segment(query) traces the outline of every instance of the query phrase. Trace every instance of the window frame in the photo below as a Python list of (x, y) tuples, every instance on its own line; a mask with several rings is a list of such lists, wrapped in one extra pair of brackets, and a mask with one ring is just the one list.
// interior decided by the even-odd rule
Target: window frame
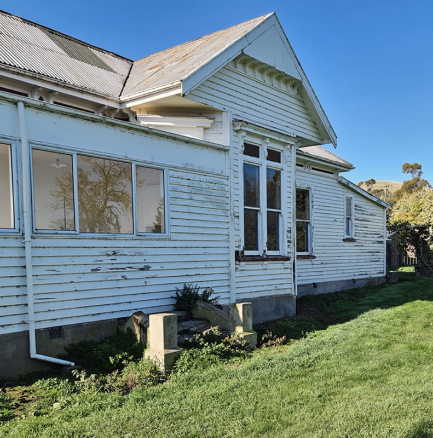
[[(269, 145), (266, 141), (261, 144), (250, 140), (244, 140), (242, 146), (242, 172), (240, 196), (242, 204), (240, 221), (241, 239), (241, 247), (245, 256), (260, 257), (277, 257), (286, 255), (283, 240), (283, 216), (284, 206), (283, 197), (284, 166), (283, 162), (284, 158), (284, 149), (274, 145)], [(251, 207), (245, 206), (244, 164), (250, 164), (259, 167), (259, 207)], [(267, 201), (267, 168), (276, 170), (280, 172), (280, 209), (268, 208)], [(245, 250), (245, 209), (255, 210), (258, 211), (257, 228), (257, 250)], [(271, 251), (267, 249), (268, 239), (267, 232), (268, 228), (267, 219), (268, 212), (278, 212), (278, 250)], [(245, 144), (259, 147), (259, 158), (244, 154)], [(267, 160), (267, 149), (280, 152), (280, 163)]]
[[(313, 221), (313, 191), (310, 187), (296, 186), (296, 191), (301, 190), (307, 191), (309, 194), (308, 200), (309, 208), (309, 219), (307, 220), (295, 218), (296, 228), (299, 221), (300, 222), (307, 223), (307, 232), (308, 246), (307, 251), (298, 251), (298, 247), (296, 242), (296, 254), (300, 256), (313, 256), (313, 229), (312, 225)], [(295, 217), (297, 211), (296, 202), (296, 197), (294, 201)], [(296, 240), (297, 238), (297, 231), (296, 233)]]
[[(98, 153), (82, 150), (74, 151), (58, 146), (49, 146), (32, 142), (30, 145), (30, 174), (32, 189), (31, 194), (32, 208), (33, 230), (33, 234), (41, 234), (88, 237), (93, 238), (115, 237), (120, 238), (135, 238), (139, 237), (149, 239), (166, 239), (170, 238), (170, 228), (168, 210), (169, 206), (168, 193), (168, 166), (159, 165), (139, 160), (127, 159), (113, 155)], [(123, 162), (131, 165), (131, 177), (132, 213), (133, 233), (94, 233), (80, 232), (79, 223), (78, 188), (77, 165), (77, 157), (78, 155)], [(72, 155), (72, 167), (74, 199), (75, 230), (42, 230), (36, 229), (35, 212), (34, 183), (34, 179), (32, 152), (34, 149), (61, 154)], [(163, 171), (164, 193), (164, 233), (146, 233), (137, 231), (137, 198), (136, 175), (136, 166), (145, 167)]]
[[(353, 196), (347, 196), (346, 194), (345, 198), (344, 209), (344, 233), (345, 239), (354, 239), (355, 237), (354, 222), (354, 200)], [(350, 200), (350, 216), (347, 215), (347, 201)], [(350, 226), (349, 235), (347, 232), (347, 222), (348, 218), (350, 221)]]
[(11, 177), (13, 210), (13, 215), (14, 227), (10, 228), (0, 228), (0, 234), (15, 234), (19, 233), (20, 229), (20, 215), (19, 213), (20, 209), (19, 196), (20, 186), (19, 179), (18, 158), (19, 150), (18, 152), (17, 141), (6, 137), (0, 137), (0, 143), (9, 146), (10, 156), (10, 168), (12, 173)]

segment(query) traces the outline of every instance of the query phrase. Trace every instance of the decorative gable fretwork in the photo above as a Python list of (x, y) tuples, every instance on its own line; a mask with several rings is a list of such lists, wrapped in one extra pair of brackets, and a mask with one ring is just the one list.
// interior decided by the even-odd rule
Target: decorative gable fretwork
[(298, 91), (302, 84), (300, 80), (296, 79), (289, 75), (273, 67), (247, 55), (241, 54), (228, 65), (241, 72), (254, 77), (255, 78), (262, 81), (267, 84), (294, 95), (298, 95)]

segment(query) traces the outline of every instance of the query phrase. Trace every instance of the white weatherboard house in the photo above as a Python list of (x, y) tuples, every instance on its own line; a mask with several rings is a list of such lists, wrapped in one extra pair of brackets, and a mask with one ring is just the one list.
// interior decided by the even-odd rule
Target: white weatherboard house
[(266, 15), (136, 61), (132, 61), (36, 24), (0, 11), (0, 376), (28, 370), (30, 364), (53, 362), (62, 345), (85, 336), (101, 337), (106, 326), (113, 330), (122, 319), (139, 310), (150, 313), (172, 310), (174, 290), (186, 283), (213, 288), (223, 304), (251, 300), (256, 323), (294, 314), (297, 296), (381, 282), (385, 276), (385, 204), (339, 175), (353, 166), (320, 146), (326, 144), (337, 145), (335, 134), (275, 14)]

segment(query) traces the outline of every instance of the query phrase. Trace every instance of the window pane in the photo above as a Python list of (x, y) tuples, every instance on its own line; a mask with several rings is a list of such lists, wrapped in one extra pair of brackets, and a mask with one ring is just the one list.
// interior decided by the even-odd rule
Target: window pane
[(12, 185), (12, 165), (10, 145), (0, 144), (0, 207), (0, 228), (6, 228), (11, 229), (15, 228), (14, 219), (13, 186)]
[(278, 163), (281, 163), (281, 153), (282, 152), (271, 149), (267, 149), (267, 160), (270, 161)]
[(250, 144), (248, 143), (244, 143), (244, 155), (247, 155), (253, 157), (259, 158), (260, 154), (260, 150), (259, 146)]
[(352, 232), (352, 222), (351, 218), (346, 218), (346, 234), (347, 236), (351, 236)]
[(260, 207), (260, 194), (259, 171), (259, 167), (255, 165), (244, 163), (244, 205), (251, 207)]
[(80, 232), (101, 233), (133, 233), (132, 194), (132, 167), (130, 163), (106, 159), (77, 155), (77, 162), (79, 226)]
[(277, 212), (267, 212), (267, 249), (270, 251), (279, 251), (279, 218), (280, 214)]
[(309, 191), (304, 189), (296, 189), (296, 219), (308, 220), (310, 219), (309, 204)]
[(74, 196), (72, 166), (72, 156), (70, 155), (33, 149), (32, 154), (33, 184), (35, 221), (35, 228), (39, 230), (66, 230), (71, 231), (75, 230)]
[(352, 198), (348, 198), (347, 196), (346, 201), (346, 216), (351, 216), (352, 214)]
[(164, 173), (162, 170), (149, 168), (140, 166), (136, 166), (137, 199), (137, 231), (141, 233), (165, 233), (164, 191)]
[(245, 245), (244, 250), (258, 250), (258, 211), (254, 210), (244, 209), (244, 239)]
[(296, 227), (296, 248), (297, 252), (308, 252), (309, 250), (309, 238), (308, 234), (309, 224), (306, 222), (297, 222)]
[(267, 208), (274, 209), (281, 209), (281, 172), (278, 170), (267, 168)]

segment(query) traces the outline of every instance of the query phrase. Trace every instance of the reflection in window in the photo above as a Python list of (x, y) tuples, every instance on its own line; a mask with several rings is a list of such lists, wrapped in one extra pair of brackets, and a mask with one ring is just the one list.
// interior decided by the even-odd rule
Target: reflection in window
[(165, 221), (164, 198), (164, 175), (162, 170), (149, 168), (140, 166), (136, 166), (136, 177), (137, 191), (136, 195), (137, 203), (137, 232), (142, 233), (165, 233)]
[(259, 166), (247, 163), (244, 163), (243, 167), (244, 183), (244, 246), (245, 250), (258, 250), (258, 215), (260, 211), (260, 170)]
[(279, 232), (280, 226), (279, 226), (281, 210), (281, 171), (267, 167), (267, 245), (267, 251), (279, 251)]
[(66, 230), (70, 231), (75, 230), (74, 199), (72, 168), (72, 156), (70, 155), (33, 149), (32, 152), (32, 159), (34, 198), (35, 228), (39, 230)]
[(132, 191), (132, 164), (108, 159), (77, 155), (78, 208), (79, 216), (79, 231), (93, 233), (124, 233), (133, 234)]
[(354, 237), (353, 216), (353, 199), (350, 197), (346, 197), (346, 212), (345, 229), (345, 233), (346, 237), (352, 238)]
[(11, 149), (10, 145), (0, 143), (0, 220), (0, 228), (7, 229), (11, 229), (15, 228), (14, 219), (13, 186), (12, 185), (12, 170)]
[(305, 189), (296, 189), (296, 248), (297, 252), (310, 252), (311, 248), (311, 232), (310, 199), (310, 194), (309, 190)]

